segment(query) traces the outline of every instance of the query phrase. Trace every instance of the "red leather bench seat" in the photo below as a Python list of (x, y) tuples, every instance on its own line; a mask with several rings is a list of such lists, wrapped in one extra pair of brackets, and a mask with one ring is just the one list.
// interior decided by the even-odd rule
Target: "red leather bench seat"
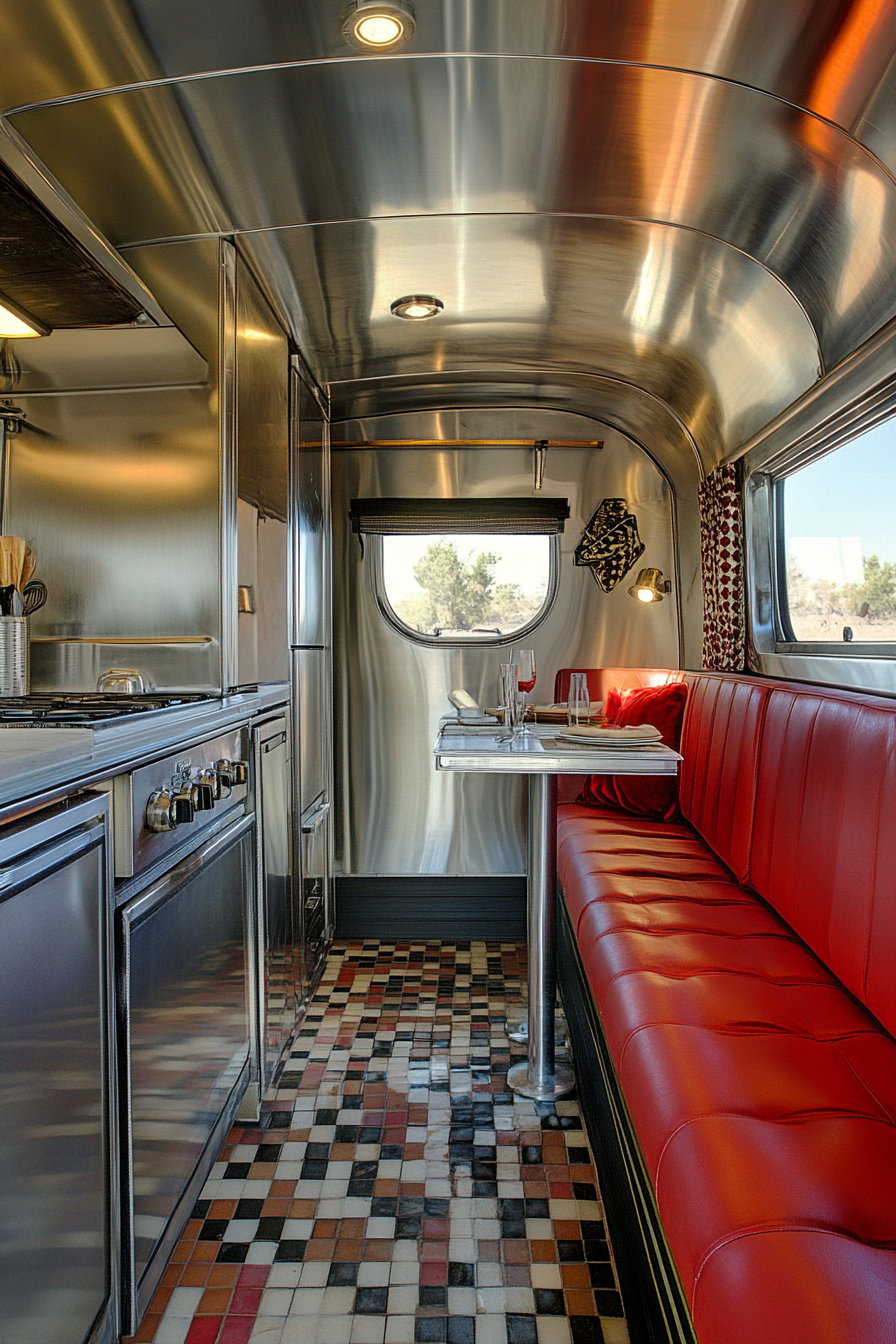
[(896, 1043), (888, 1033), (896, 1027), (896, 824), (896, 704), (880, 699), (707, 673), (688, 677), (690, 690), (682, 741), (681, 823), (652, 823), (574, 806), (560, 808), (558, 873), (605, 1034), (702, 1344), (889, 1344), (896, 1339)]

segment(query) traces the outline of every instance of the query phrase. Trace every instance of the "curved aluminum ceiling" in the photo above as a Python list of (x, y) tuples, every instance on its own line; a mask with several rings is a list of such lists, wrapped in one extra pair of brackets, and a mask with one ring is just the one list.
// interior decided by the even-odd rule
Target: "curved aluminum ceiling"
[[(396, 56), (358, 56), (340, 38), (341, 0), (0, 0), (0, 39), (17, 55), (0, 70), (0, 97), (12, 124), (100, 229), (119, 247), (211, 233), (237, 234), (321, 382), (338, 386), (346, 409), (373, 379), (380, 398), (419, 400), (422, 385), (468, 387), (471, 374), (518, 386), (533, 380), (570, 390), (596, 378), (621, 418), (644, 399), (664, 407), (671, 442), (683, 429), (708, 467), (741, 443), (896, 315), (896, 7), (888, 0), (601, 0), (418, 0), (416, 37)], [(389, 316), (390, 300), (416, 289), (440, 294), (446, 313), (429, 323), (404, 325)]]

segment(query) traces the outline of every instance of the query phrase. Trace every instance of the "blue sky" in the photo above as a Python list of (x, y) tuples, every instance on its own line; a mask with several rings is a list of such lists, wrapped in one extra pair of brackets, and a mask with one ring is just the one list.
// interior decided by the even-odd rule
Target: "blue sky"
[(785, 483), (785, 528), (788, 537), (861, 537), (863, 555), (877, 554), (882, 560), (896, 560), (896, 421), (894, 417), (791, 477)]

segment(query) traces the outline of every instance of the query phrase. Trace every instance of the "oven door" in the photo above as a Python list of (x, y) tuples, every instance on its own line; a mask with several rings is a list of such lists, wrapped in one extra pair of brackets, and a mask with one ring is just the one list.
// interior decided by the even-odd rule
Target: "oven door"
[(250, 1031), (249, 943), (254, 892), (254, 817), (244, 817), (199, 848), (118, 912), (119, 1018), (125, 1153), (123, 1237), (127, 1332), (136, 1330), (239, 1106), (249, 1077)]

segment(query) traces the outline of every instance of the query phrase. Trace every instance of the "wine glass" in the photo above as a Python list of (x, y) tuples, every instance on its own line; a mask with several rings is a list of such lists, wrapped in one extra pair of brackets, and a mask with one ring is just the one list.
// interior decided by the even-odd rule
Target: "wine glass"
[(529, 731), (525, 726), (525, 719), (528, 702), (528, 695), (534, 687), (537, 674), (535, 652), (532, 648), (522, 648), (517, 650), (513, 656), (518, 668), (518, 686), (521, 694), (522, 706), (523, 733), (530, 736)]

